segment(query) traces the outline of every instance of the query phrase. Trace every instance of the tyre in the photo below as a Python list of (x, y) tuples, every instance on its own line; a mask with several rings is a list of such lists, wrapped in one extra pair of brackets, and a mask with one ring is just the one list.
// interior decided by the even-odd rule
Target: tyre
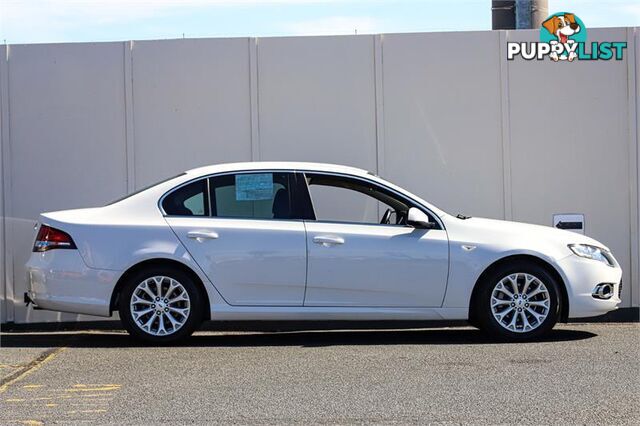
[(184, 272), (168, 267), (157, 266), (143, 270), (131, 276), (120, 293), (119, 304), (120, 317), (126, 329), (131, 335), (149, 343), (162, 344), (176, 342), (191, 335), (202, 322), (203, 314), (202, 297), (200, 287)]
[(561, 300), (560, 283), (544, 268), (532, 262), (517, 261), (498, 268), (491, 273), (486, 278), (480, 285), (482, 286), (475, 301), (476, 305), (477, 320), (482, 330), (491, 336), (501, 340), (514, 341), (520, 341), (536, 339), (549, 332), (557, 322), (560, 312)]

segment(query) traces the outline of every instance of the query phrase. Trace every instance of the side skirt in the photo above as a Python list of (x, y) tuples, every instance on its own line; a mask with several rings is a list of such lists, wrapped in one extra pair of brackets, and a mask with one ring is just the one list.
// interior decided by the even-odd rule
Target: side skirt
[(212, 306), (211, 317), (212, 321), (394, 321), (398, 320), (409, 321), (468, 320), (468, 308), (402, 308), (382, 307), (378, 308), (362, 307), (277, 307), (247, 306), (239, 307), (219, 304)]

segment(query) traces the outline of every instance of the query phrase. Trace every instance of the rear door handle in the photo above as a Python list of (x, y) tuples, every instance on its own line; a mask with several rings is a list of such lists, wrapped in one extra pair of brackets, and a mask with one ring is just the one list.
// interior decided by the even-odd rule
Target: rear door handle
[(316, 236), (313, 238), (313, 242), (317, 244), (320, 244), (326, 247), (333, 245), (335, 245), (344, 244), (344, 240), (342, 237), (329, 235), (323, 235), (321, 236)]
[(189, 231), (187, 234), (188, 238), (197, 239), (195, 240), (201, 241), (209, 239), (217, 239), (219, 236), (217, 232), (213, 231)]

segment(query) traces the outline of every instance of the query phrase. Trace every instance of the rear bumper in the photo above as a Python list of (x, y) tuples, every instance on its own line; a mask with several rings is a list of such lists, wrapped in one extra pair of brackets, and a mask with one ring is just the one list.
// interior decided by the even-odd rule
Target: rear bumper
[(77, 250), (53, 250), (43, 253), (33, 253), (26, 265), (28, 291), (26, 296), (39, 308), (49, 310), (108, 317), (110, 313), (110, 304), (111, 296), (119, 275), (119, 271), (93, 269), (86, 266)]
[[(584, 318), (602, 315), (616, 309), (621, 302), (619, 293), (622, 277), (622, 271), (619, 266), (611, 267), (600, 262), (571, 255), (557, 262), (565, 281), (569, 298), (569, 318)], [(613, 292), (611, 298), (605, 300), (593, 297), (593, 292), (597, 285), (607, 283), (613, 284)]]

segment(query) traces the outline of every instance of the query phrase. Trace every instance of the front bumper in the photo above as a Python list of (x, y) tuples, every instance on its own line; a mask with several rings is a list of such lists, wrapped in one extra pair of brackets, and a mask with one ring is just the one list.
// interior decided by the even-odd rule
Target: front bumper
[[(621, 302), (619, 295), (622, 277), (622, 271), (618, 264), (612, 268), (600, 262), (579, 257), (575, 255), (571, 255), (557, 262), (566, 287), (569, 299), (569, 318), (584, 318), (602, 315), (616, 309)], [(594, 289), (601, 283), (609, 283), (613, 285), (613, 293), (610, 299), (600, 299), (593, 296)]]
[(56, 311), (108, 317), (110, 313), (110, 300), (119, 275), (119, 271), (93, 269), (86, 266), (77, 250), (52, 250), (42, 253), (33, 253), (26, 265), (28, 289), (26, 297), (32, 301), (37, 308)]

